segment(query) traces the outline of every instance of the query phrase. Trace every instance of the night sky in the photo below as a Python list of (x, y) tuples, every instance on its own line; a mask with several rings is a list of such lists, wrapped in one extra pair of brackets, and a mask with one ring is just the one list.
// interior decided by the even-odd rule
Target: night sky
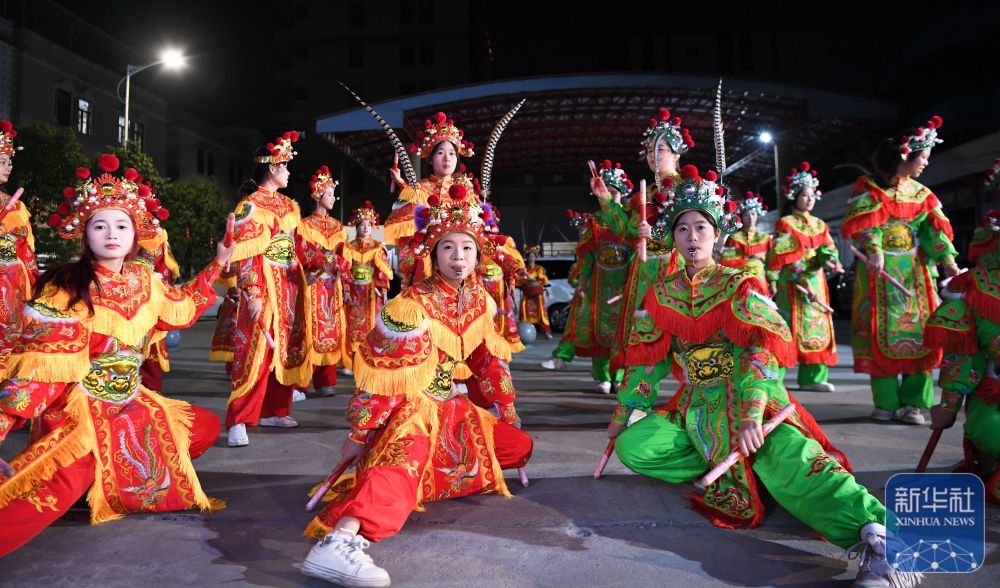
[[(773, 33), (781, 66), (759, 76), (765, 80), (799, 84), (874, 97), (898, 104), (904, 116), (959, 95), (997, 95), (1000, 79), (996, 58), (1000, 53), (1000, 10), (991, 2), (952, 2), (931, 12), (913, 9), (918, 3), (849, 3), (771, 2), (766, 8), (753, 1), (721, 11), (709, 11), (710, 3), (690, 3), (691, 8), (663, 2), (617, 2), (600, 11), (582, 11), (580, 3), (479, 1), (479, 27), (491, 34), (496, 58), (486, 77), (499, 78), (592, 71), (618, 71), (626, 69), (627, 35), (716, 31), (726, 34)], [(63, 5), (151, 58), (167, 43), (183, 49), (192, 59), (181, 76), (161, 70), (146, 72), (135, 83), (164, 95), (175, 105), (216, 123), (266, 127), (267, 92), (258, 89), (269, 84), (272, 42), (268, 24), (275, 11), (292, 9), (287, 2), (190, 1), (148, 2), (113, 0), (90, 2), (59, 0)], [(678, 64), (672, 69), (684, 73), (724, 73), (691, 71)], [(379, 0), (368, 0), (365, 5), (377, 5)]]

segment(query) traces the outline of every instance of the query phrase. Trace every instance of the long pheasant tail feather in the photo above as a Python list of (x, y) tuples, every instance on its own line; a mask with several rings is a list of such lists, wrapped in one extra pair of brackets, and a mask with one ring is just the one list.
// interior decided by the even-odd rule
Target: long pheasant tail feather
[(720, 78), (716, 93), (713, 115), (713, 131), (715, 143), (716, 167), (720, 178), (726, 173), (726, 167), (724, 136), (724, 127), (722, 117), (722, 107), (721, 103), (722, 97), (722, 79)]
[(494, 161), (494, 156), (496, 147), (503, 132), (518, 111), (525, 103), (527, 99), (523, 99), (507, 112), (495, 125), (488, 138), (484, 151), (480, 176), (483, 196), (484, 200), (488, 198), (490, 189), (492, 169)]
[(399, 156), (399, 162), (402, 169), (402, 174), (408, 185), (415, 185), (417, 181), (415, 171), (406, 149), (392, 127), (370, 106), (357, 94), (343, 82), (338, 82), (341, 86), (353, 96), (373, 117), (382, 128), (387, 136), (393, 148)]

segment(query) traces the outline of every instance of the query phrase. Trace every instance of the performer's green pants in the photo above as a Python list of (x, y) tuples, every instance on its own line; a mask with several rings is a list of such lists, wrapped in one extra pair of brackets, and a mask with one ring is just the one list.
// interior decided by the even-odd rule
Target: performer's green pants
[(965, 434), (974, 445), (994, 459), (1000, 458), (1000, 411), (996, 404), (987, 404), (974, 395), (967, 399), (967, 419), (965, 425)]
[[(614, 381), (616, 384), (621, 382), (624, 374), (624, 370), (618, 370), (613, 380), (609, 371), (610, 361), (610, 357), (592, 357), (592, 377), (595, 382), (599, 382)], [(568, 341), (561, 341), (552, 353), (552, 357), (560, 359), (567, 363), (572, 362), (576, 356), (574, 347), (572, 343)]]
[[(799, 386), (823, 383), (828, 381), (829, 369), (827, 365), (823, 364), (798, 364), (797, 383)], [(780, 379), (783, 381), (788, 368), (780, 367)]]
[[(854, 476), (841, 469), (831, 471), (829, 465), (819, 473), (813, 472), (810, 458), (823, 452), (821, 446), (794, 427), (782, 424), (767, 436), (764, 444), (754, 457), (753, 469), (776, 501), (794, 516), (815, 530), (832, 543), (846, 549), (859, 541), (859, 531), (867, 522), (885, 523), (885, 507), (855, 480)], [(620, 460), (633, 471), (671, 483), (684, 483), (697, 479), (708, 471), (708, 464), (697, 451), (684, 429), (663, 416), (650, 414), (627, 428), (617, 439), (615, 447)]]
[(934, 403), (933, 381), (931, 372), (917, 372), (919, 373), (902, 375), (902, 384), (898, 376), (886, 377), (871, 377), (871, 383), (874, 405), (878, 408), (893, 411), (905, 405), (921, 408), (930, 408)]

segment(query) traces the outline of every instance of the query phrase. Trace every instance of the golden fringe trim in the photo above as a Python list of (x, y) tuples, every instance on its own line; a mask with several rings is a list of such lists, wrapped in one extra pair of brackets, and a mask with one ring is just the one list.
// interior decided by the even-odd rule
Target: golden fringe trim
[(331, 366), (340, 364), (344, 355), (343, 350), (338, 350), (334, 352), (324, 353), (319, 353), (314, 350), (311, 351), (308, 363), (313, 366)]
[(175, 279), (180, 276), (180, 270), (179, 265), (169, 248), (167, 248), (164, 253), (164, 263), (168, 269), (172, 272), (172, 278)]
[(303, 533), (304, 537), (317, 540), (322, 540), (332, 529), (332, 527), (328, 526), (321, 522), (317, 514), (310, 522)]
[(308, 242), (317, 244), (327, 250), (332, 251), (341, 243), (346, 242), (347, 234), (346, 229), (342, 226), (341, 230), (337, 232), (332, 236), (328, 238), (303, 220), (298, 227), (298, 233), (302, 238)]
[[(59, 441), (57, 447), (45, 452), (44, 456), (22, 467), (17, 467), (24, 462), (20, 454), (9, 464), (17, 470), (14, 476), (3, 480), (0, 484), (0, 509), (5, 508), (12, 500), (16, 500), (29, 491), (35, 483), (48, 481), (61, 469), (67, 467), (89, 454), (93, 454), (97, 445), (96, 435), (89, 421), (86, 397), (83, 393), (72, 394), (67, 402), (65, 411), (69, 417), (69, 421), (75, 423), (74, 429)], [(50, 433), (38, 443), (48, 439), (54, 434)]]
[(498, 419), (487, 411), (473, 405), (481, 420), (483, 427), (483, 434), (485, 442), (490, 449), (492, 471), (497, 481), (495, 492), (507, 498), (513, 498), (507, 486), (503, 473), (496, 455), (494, 432), (494, 427)]
[(405, 221), (396, 222), (384, 225), (384, 237), (387, 243), (400, 246), (404, 244), (416, 231), (413, 220)]
[(259, 255), (262, 255), (270, 245), (272, 237), (269, 230), (265, 229), (262, 234), (256, 237), (241, 241), (235, 244), (235, 248), (229, 263), (237, 263)]
[(16, 353), (11, 356), (10, 361), (0, 376), (5, 379), (15, 376), (39, 382), (52, 383), (77, 382), (83, 379), (90, 371), (89, 349), (85, 347), (78, 352), (74, 353), (56, 353), (26, 352)]
[(384, 255), (374, 255), (373, 264), (375, 268), (387, 276), (387, 280), (391, 281), (393, 278), (393, 272), (391, 268), (388, 264), (385, 257), (384, 249), (380, 248), (380, 249)]
[(496, 331), (491, 312), (487, 312), (480, 316), (464, 330), (461, 335), (456, 335), (450, 328), (435, 320), (429, 320), (429, 328), (433, 344), (455, 360), (464, 360), (481, 344), (485, 343), (488, 351), (497, 358), (508, 362), (511, 357), (510, 345)]
[(526, 348), (522, 341), (518, 340), (513, 342), (508, 342), (511, 354), (519, 353), (525, 350)]
[(191, 482), (194, 493), (195, 505), (202, 511), (211, 512), (225, 507), (225, 501), (210, 498), (204, 493), (190, 456), (190, 434), (194, 416), (189, 403), (178, 400), (167, 398), (143, 387), (141, 393), (163, 407), (168, 416), (168, 425), (175, 442), (179, 458), (178, 470)]
[(436, 349), (432, 348), (430, 353), (426, 359), (418, 365), (405, 368), (393, 369), (377, 368), (369, 364), (363, 353), (358, 353), (353, 360), (355, 375), (356, 388), (372, 394), (390, 396), (403, 393), (409, 397), (419, 394), (435, 377), (438, 365)]

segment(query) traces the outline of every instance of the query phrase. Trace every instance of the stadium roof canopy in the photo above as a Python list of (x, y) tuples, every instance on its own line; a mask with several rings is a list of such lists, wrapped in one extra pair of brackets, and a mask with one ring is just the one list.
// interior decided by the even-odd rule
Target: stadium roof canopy
[[(476, 145), (477, 161), (468, 167), (476, 172), (485, 140), (498, 119), (523, 97), (528, 101), (505, 131), (497, 151), (494, 177), (497, 182), (510, 175), (534, 173), (581, 173), (588, 159), (620, 161), (628, 167), (637, 166), (641, 135), (661, 106), (683, 119), (697, 145), (685, 159), (701, 168), (714, 167), (712, 113), (718, 79), (712, 77), (638, 73), (609, 73), (527, 78), (480, 83), (402, 97), (372, 105), (408, 145), (425, 120), (438, 111), (445, 111)], [(749, 80), (725, 79), (722, 87), (727, 161), (730, 166), (751, 154), (729, 177), (748, 184), (774, 176), (772, 150), (757, 139), (765, 129), (774, 135), (784, 151), (795, 157), (816, 157), (856, 140), (872, 128), (897, 119), (896, 106), (862, 97), (802, 87)], [(361, 107), (317, 119), (316, 131), (377, 177), (386, 178), (385, 170), (392, 160), (391, 146), (373, 118)]]

